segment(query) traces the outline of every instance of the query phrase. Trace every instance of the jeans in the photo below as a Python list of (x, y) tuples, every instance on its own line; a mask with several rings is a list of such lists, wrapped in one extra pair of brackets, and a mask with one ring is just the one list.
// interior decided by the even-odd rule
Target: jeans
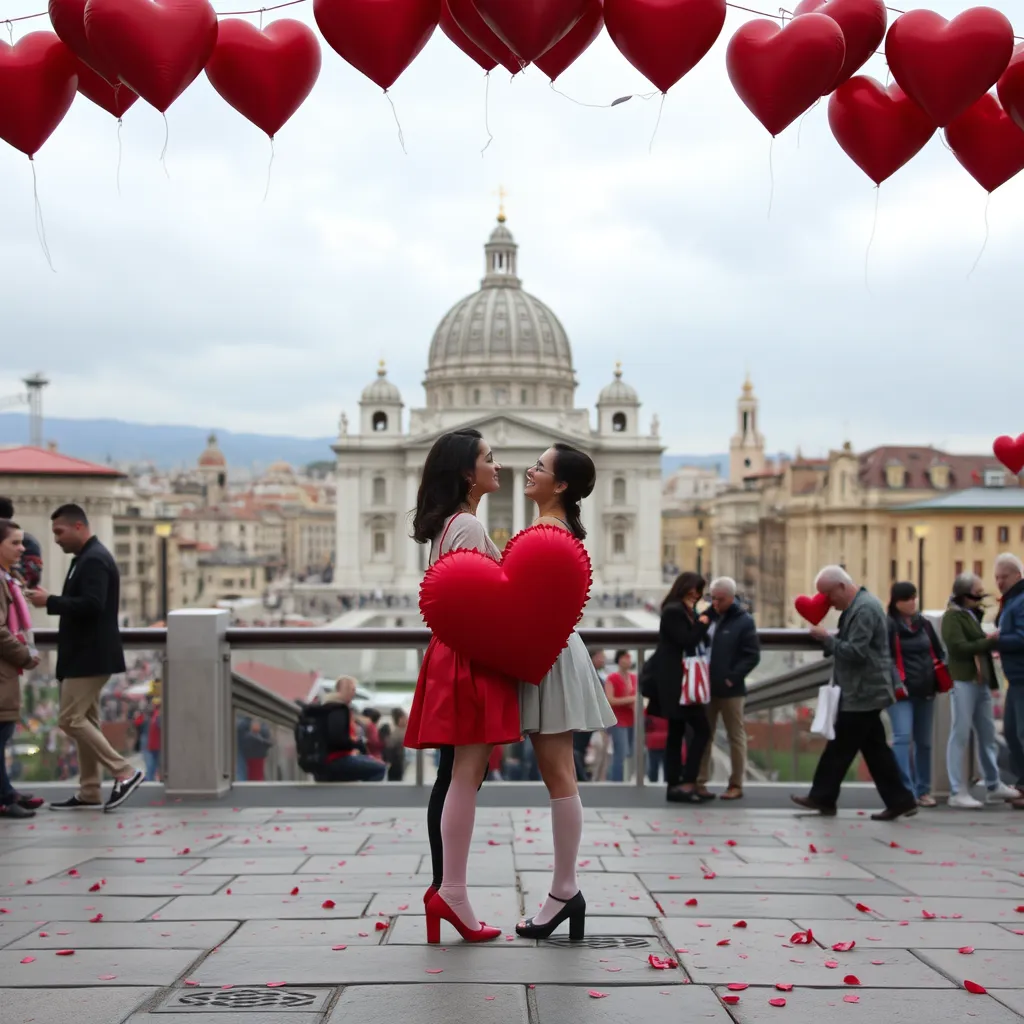
[(608, 775), (608, 782), (623, 782), (626, 757), (632, 757), (634, 749), (634, 732), (632, 726), (614, 726), (608, 729), (608, 734), (612, 742), (612, 757)]
[(653, 784), (657, 784), (660, 778), (665, 759), (665, 750), (647, 750), (647, 772), (648, 780)]
[(997, 756), (998, 752), (991, 691), (986, 686), (973, 682), (955, 681), (951, 697), (952, 724), (947, 749), (947, 769), (952, 795), (970, 788), (963, 784), (964, 763), (973, 726), (977, 735), (978, 757), (988, 790), (995, 789), (1000, 781)]
[(16, 793), (12, 783), (7, 773), (6, 764), (6, 747), (13, 737), (17, 722), (2, 722), (0, 726), (0, 806), (8, 806), (15, 801)]
[(892, 727), (892, 746), (905, 786), (919, 799), (931, 791), (931, 758), (935, 699), (912, 698), (895, 703), (887, 709)]
[(160, 751), (142, 750), (145, 766), (145, 776), (147, 781), (156, 781), (159, 774), (160, 766)]
[(378, 782), (383, 781), (388, 767), (382, 762), (363, 754), (353, 754), (326, 763), (316, 777), (318, 782)]
[(248, 780), (247, 761), (240, 753), (236, 753), (236, 776), (235, 781), (240, 782), (244, 782)]

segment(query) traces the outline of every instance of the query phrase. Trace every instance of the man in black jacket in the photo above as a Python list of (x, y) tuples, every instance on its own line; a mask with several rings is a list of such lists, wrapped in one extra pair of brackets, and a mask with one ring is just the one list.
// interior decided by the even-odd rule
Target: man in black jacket
[(59, 507), (51, 517), (54, 539), (63, 552), (74, 555), (60, 597), (38, 588), (27, 595), (32, 604), (60, 617), (56, 674), (61, 683), (59, 726), (77, 746), (80, 769), (79, 793), (65, 801), (49, 804), (52, 810), (71, 810), (101, 808), (101, 766), (106, 767), (116, 781), (104, 810), (113, 810), (126, 801), (144, 779), (144, 773), (136, 770), (114, 750), (99, 728), (100, 693), (112, 674), (126, 671), (119, 631), (119, 570), (109, 551), (92, 535), (84, 509), (72, 504)]
[[(723, 718), (730, 748), (731, 771), (727, 789), (721, 799), (732, 800), (742, 798), (747, 762), (747, 737), (745, 729), (744, 708), (746, 692), (746, 678), (760, 662), (761, 654), (756, 625), (750, 613), (736, 601), (736, 582), (726, 576), (713, 581), (710, 588), (711, 609), (711, 639), (710, 670), (711, 700), (707, 708), (712, 741), (716, 732), (719, 716)], [(698, 780), (698, 792), (706, 793), (710, 775), (713, 743), (709, 743), (704, 755)]]

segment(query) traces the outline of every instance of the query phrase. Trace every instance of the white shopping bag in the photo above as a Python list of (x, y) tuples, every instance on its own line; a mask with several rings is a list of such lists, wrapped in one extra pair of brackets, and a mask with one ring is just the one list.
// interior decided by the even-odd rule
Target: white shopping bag
[(679, 703), (684, 706), (693, 705), (705, 705), (709, 703), (711, 698), (710, 689), (710, 677), (709, 660), (703, 648), (699, 648), (696, 656), (688, 656), (684, 658), (681, 690)]
[(820, 687), (817, 702), (816, 712), (810, 730), (811, 734), (830, 740), (835, 738), (834, 726), (838, 712), (841, 692), (839, 687), (830, 681), (829, 683)]

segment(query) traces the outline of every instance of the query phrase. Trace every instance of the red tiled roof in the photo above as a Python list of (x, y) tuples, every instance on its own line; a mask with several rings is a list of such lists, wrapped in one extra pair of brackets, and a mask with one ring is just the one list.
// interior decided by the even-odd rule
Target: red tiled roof
[(301, 700), (305, 701), (317, 677), (315, 671), (301, 672), (280, 668), (256, 662), (244, 662), (235, 666), (234, 671), (273, 692), (287, 701)]
[(904, 488), (910, 490), (936, 490), (928, 472), (933, 466), (944, 465), (949, 467), (949, 490), (957, 490), (969, 487), (977, 481), (977, 474), (983, 474), (985, 469), (1001, 469), (1001, 464), (991, 455), (953, 455), (928, 446), (882, 446), (859, 455), (859, 475), (862, 485), (874, 488), (888, 488), (886, 468), (889, 464), (899, 464), (905, 472)]
[(85, 476), (119, 478), (125, 475), (115, 469), (75, 458), (52, 451), (28, 446), (0, 449), (0, 475), (25, 476)]

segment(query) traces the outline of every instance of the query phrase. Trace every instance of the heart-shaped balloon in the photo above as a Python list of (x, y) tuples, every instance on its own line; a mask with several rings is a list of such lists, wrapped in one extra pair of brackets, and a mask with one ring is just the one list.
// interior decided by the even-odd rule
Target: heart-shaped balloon
[(813, 625), (818, 625), (824, 620), (830, 609), (830, 602), (828, 596), (821, 593), (817, 593), (812, 597), (801, 595), (794, 600), (795, 609), (800, 616)]
[(993, 444), (993, 452), (995, 456), (1012, 474), (1019, 475), (1024, 469), (1024, 433), (1015, 438), (1005, 435), (998, 437)]
[(116, 68), (120, 80), (163, 114), (200, 73), (213, 52), (217, 37), (217, 17), (208, 0), (88, 0), (85, 7), (84, 22), (87, 42), (105, 66)]
[(611, 39), (629, 63), (662, 92), (666, 92), (699, 63), (718, 39), (724, 26), (726, 15), (726, 0), (605, 0), (604, 18)]
[(1004, 14), (991, 8), (979, 7), (967, 10), (950, 21), (929, 10), (913, 10), (895, 20), (888, 33), (885, 48), (886, 59), (895, 81), (932, 119), (937, 126), (945, 127), (963, 113), (995, 84), (1006, 69), (1014, 50), (1013, 28)]
[(453, 19), (458, 27), (470, 41), (513, 75), (523, 70), (528, 62), (523, 61), (491, 30), (477, 10), (473, 0), (445, 0)]
[(76, 70), (78, 77), (78, 92), (119, 120), (124, 114), (138, 99), (137, 95), (120, 81), (114, 86), (76, 56)]
[(795, 8), (794, 17), (812, 13), (821, 13), (833, 18), (842, 29), (846, 50), (843, 66), (828, 92), (832, 92), (855, 75), (884, 41), (887, 23), (887, 11), (884, 0), (804, 0)]
[(438, 24), (440, 16), (440, 0), (313, 0), (314, 18), (328, 44), (345, 60), (383, 89), (389, 89), (426, 45)]
[(426, 572), (420, 591), (420, 609), (425, 621), (440, 641), (457, 653), (484, 666), (534, 684), (541, 682), (564, 648), (586, 604), (591, 583), (591, 563), (583, 545), (565, 530), (541, 524), (519, 533), (507, 544), (500, 564), (477, 550), (460, 549), (443, 556)]
[(273, 138), (309, 95), (319, 75), (321, 64), (320, 46), (314, 33), (303, 23), (288, 18), (275, 21), (261, 31), (251, 23), (230, 17), (220, 22), (216, 47), (205, 69), (212, 86), (231, 106)]
[(987, 93), (946, 128), (944, 133), (947, 143), (960, 163), (985, 190), (991, 193), (1024, 169), (1024, 133), (1003, 109), (995, 95)]
[(864, 76), (856, 76), (836, 89), (829, 100), (828, 119), (832, 133), (843, 150), (878, 186), (903, 166), (925, 146), (937, 129), (929, 118), (894, 82), (887, 88), (874, 79)]
[(481, 67), (486, 72), (490, 72), (499, 63), (473, 42), (459, 26), (451, 12), (448, 0), (442, 0), (439, 25), (443, 33), (458, 47)]
[(69, 48), (52, 32), (33, 32), (22, 37), (13, 47), (0, 41), (0, 138), (31, 158), (47, 140), (65, 116), (73, 101), (77, 87), (76, 59)]
[(486, 24), (514, 53), (531, 62), (545, 53), (569, 32), (582, 16), (587, 5), (587, 0), (473, 0), (474, 5)]
[(998, 97), (1003, 108), (1020, 128), (1024, 131), (1024, 42), (1017, 45), (1009, 64), (999, 80), (997, 87)]
[(116, 85), (119, 81), (117, 68), (104, 61), (89, 44), (86, 37), (84, 22), (84, 15), (86, 0), (49, 0), (48, 10), (51, 23), (58, 37), (69, 47), (79, 60), (112, 86)]
[(553, 82), (596, 40), (604, 25), (603, 0), (588, 0), (584, 13), (571, 30), (549, 50), (536, 59), (535, 63)]
[(845, 59), (845, 44), (842, 31), (837, 22), (823, 14), (810, 13), (791, 20), (784, 29), (769, 19), (751, 19), (740, 27), (729, 42), (726, 55), (727, 70), (734, 89), (747, 107), (772, 135), (776, 136), (825, 94), (841, 70)]

